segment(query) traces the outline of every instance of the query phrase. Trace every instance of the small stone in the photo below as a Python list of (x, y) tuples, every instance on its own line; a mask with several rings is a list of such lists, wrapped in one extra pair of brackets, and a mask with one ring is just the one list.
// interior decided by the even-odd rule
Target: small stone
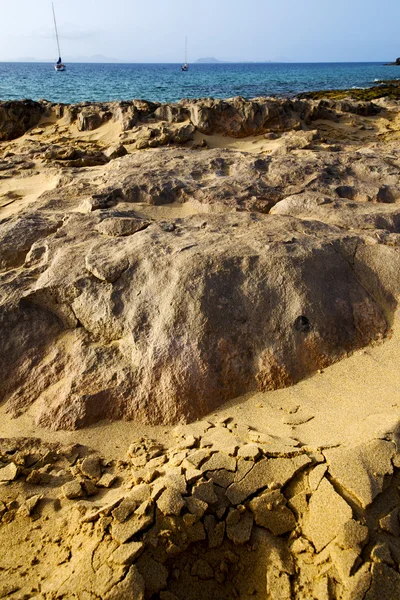
[(96, 495), (99, 491), (99, 490), (94, 483), (94, 482), (89, 479), (85, 479), (85, 480), (81, 482), (81, 484), (87, 496), (91, 497), (92, 496)]
[(234, 472), (236, 469), (236, 459), (222, 452), (216, 452), (205, 462), (202, 464), (201, 469), (203, 472), (208, 471), (225, 470)]
[(202, 462), (206, 460), (210, 455), (210, 451), (205, 449), (200, 449), (187, 456), (187, 459), (197, 470), (202, 463)]
[(104, 473), (97, 483), (97, 487), (109, 488), (113, 485), (117, 478), (117, 476), (113, 474), (109, 473)]
[(218, 498), (214, 491), (214, 486), (211, 480), (207, 482), (203, 482), (196, 484), (193, 490), (193, 497), (203, 501), (209, 504), (213, 504), (217, 502)]
[(328, 468), (326, 464), (321, 464), (317, 466), (309, 473), (309, 484), (311, 491), (315, 491), (318, 487)]
[(218, 522), (213, 515), (207, 515), (204, 520), (205, 529), (207, 533), (208, 541), (209, 548), (216, 548), (222, 545), (224, 537), (225, 531), (225, 522)]
[[(206, 538), (206, 533), (203, 525), (204, 524), (199, 521), (198, 520), (187, 532), (187, 540), (189, 544), (194, 543), (205, 540)], [(180, 548), (180, 552), (182, 551)]]
[(226, 523), (226, 529), (227, 537), (236, 545), (241, 545), (247, 543), (250, 539), (253, 526), (253, 515), (248, 511), (242, 514), (236, 511), (239, 516), (239, 520), (236, 523), (236, 514), (234, 518), (229, 518), (229, 514)]
[(202, 471), (199, 470), (194, 468), (190, 468), (192, 469), (187, 469), (185, 472), (185, 478), (188, 484), (190, 485), (196, 482), (202, 475)]
[(7, 482), (14, 481), (18, 476), (19, 472), (19, 468), (12, 462), (6, 466), (2, 468), (0, 468), (0, 482)]
[(32, 513), (34, 509), (35, 509), (39, 502), (43, 497), (42, 495), (35, 495), (30, 498), (24, 502), (20, 508), (18, 509), (17, 513), (22, 516), (31, 516)]
[(311, 497), (308, 510), (304, 518), (303, 531), (306, 536), (313, 544), (318, 553), (339, 534), (344, 524), (352, 518), (352, 509), (340, 495), (336, 493), (333, 487), (324, 477), (317, 490)]
[(188, 508), (189, 512), (195, 516), (199, 519), (203, 516), (209, 505), (204, 501), (199, 499), (192, 496), (190, 496), (185, 499), (187, 508)]
[(369, 531), (367, 527), (363, 525), (352, 519), (344, 523), (344, 524), (341, 530), (335, 540), (335, 543), (344, 548), (348, 548), (359, 549), (364, 546), (367, 542), (369, 538)]
[(140, 574), (135, 566), (131, 566), (126, 576), (117, 584), (113, 586), (111, 590), (104, 596), (104, 600), (145, 600), (145, 583), (143, 578)]
[(130, 565), (141, 555), (144, 550), (145, 546), (143, 542), (132, 542), (130, 543), (122, 544), (112, 553), (108, 560), (116, 564), (121, 565)]
[(75, 480), (69, 482), (62, 486), (62, 488), (63, 496), (68, 499), (73, 499), (80, 498), (84, 496), (84, 492), (81, 485), (79, 481)]
[(384, 517), (380, 519), (379, 524), (381, 529), (388, 532), (396, 537), (400, 536), (399, 507), (396, 507), (393, 511)]
[(185, 506), (185, 502), (182, 497), (179, 491), (173, 488), (166, 488), (157, 501), (157, 506), (162, 513), (166, 516), (174, 515), (179, 516), (183, 507)]
[(234, 479), (234, 473), (222, 469), (215, 471), (207, 471), (206, 474), (207, 479), (211, 481), (215, 484), (225, 489), (229, 487), (233, 483)]
[(80, 467), (82, 474), (86, 477), (97, 480), (101, 478), (101, 467), (99, 458), (95, 457), (86, 457), (83, 461)]
[(256, 461), (261, 455), (261, 451), (259, 447), (255, 444), (244, 444), (246, 445), (240, 447), (238, 451), (238, 457), (240, 457), (246, 460)]
[(250, 503), (250, 507), (254, 515), (255, 520), (257, 524), (269, 530), (276, 536), (282, 535), (296, 528), (296, 520), (292, 512), (286, 505), (286, 499), (278, 490), (267, 492), (258, 497), (254, 498)]
[(121, 523), (125, 522), (132, 513), (136, 510), (139, 505), (139, 501), (135, 498), (130, 497), (132, 496), (126, 496), (119, 506), (112, 511), (112, 515), (114, 519)]
[(140, 515), (138, 516), (134, 514), (128, 520), (123, 523), (113, 522), (111, 529), (111, 535), (119, 544), (123, 544), (130, 540), (133, 536), (143, 530), (150, 526), (153, 522), (153, 514), (145, 515)]
[(37, 485), (41, 483), (41, 480), (42, 476), (39, 470), (33, 469), (29, 474), (26, 479), (26, 482), (33, 485)]

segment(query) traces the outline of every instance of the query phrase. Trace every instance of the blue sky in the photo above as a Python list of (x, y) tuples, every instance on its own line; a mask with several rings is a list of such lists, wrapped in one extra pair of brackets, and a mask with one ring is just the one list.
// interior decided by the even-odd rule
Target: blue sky
[[(400, 0), (231, 0), (152, 0), (146, 3), (141, 0), (55, 0), (63, 57), (70, 60), (99, 55), (131, 62), (181, 62), (184, 57), (185, 34), (189, 39), (189, 60), (212, 56), (221, 60), (236, 61), (354, 61), (385, 61), (400, 56)], [(47, 0), (0, 0), (1, 19), (0, 60), (16, 60), (30, 57), (53, 61), (57, 54), (52, 21), (51, 2)]]

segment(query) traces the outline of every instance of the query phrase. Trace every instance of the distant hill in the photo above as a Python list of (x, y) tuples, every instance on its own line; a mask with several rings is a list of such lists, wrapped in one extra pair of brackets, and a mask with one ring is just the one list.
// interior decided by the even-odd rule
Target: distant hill
[(204, 58), (199, 58), (197, 61), (196, 59), (196, 63), (219, 63), (224, 62), (212, 57), (208, 57)]

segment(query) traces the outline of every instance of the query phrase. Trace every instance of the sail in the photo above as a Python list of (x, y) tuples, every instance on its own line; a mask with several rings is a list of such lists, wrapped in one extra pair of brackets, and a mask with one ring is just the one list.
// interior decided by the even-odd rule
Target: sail
[(56, 62), (57, 65), (62, 64), (62, 60), (61, 57), (59, 57), (57, 63)]

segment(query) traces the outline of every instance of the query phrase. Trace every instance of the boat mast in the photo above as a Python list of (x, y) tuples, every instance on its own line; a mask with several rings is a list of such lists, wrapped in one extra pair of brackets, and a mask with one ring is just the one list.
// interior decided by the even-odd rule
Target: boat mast
[(187, 64), (187, 41), (188, 39), (186, 35), (185, 42), (185, 64)]
[(61, 58), (61, 54), (60, 49), (59, 39), (57, 27), (56, 19), (54, 7), (54, 3), (52, 1), (52, 7), (54, 23), (56, 35), (57, 44), (58, 50), (59, 58)]

